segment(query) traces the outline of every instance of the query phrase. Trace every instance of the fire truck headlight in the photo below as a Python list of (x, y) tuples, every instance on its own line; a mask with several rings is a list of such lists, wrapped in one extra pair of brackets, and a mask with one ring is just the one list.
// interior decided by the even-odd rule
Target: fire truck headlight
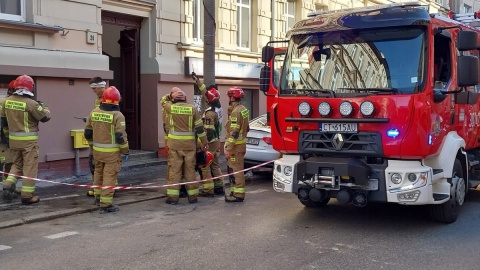
[(417, 175), (414, 173), (409, 173), (407, 176), (408, 180), (411, 182), (415, 182), (417, 179)]
[(398, 173), (393, 173), (391, 176), (391, 182), (396, 185), (400, 184), (402, 181), (402, 176)]
[(360, 106), (360, 111), (364, 116), (368, 117), (372, 116), (375, 111), (375, 107), (373, 103), (370, 101), (364, 101)]
[(330, 104), (327, 102), (324, 101), (320, 103), (318, 107), (318, 110), (321, 116), (325, 117), (329, 116), (332, 111), (331, 108)]
[(290, 166), (285, 166), (284, 169), (284, 174), (287, 176), (291, 176), (293, 171), (293, 168)]
[(303, 116), (308, 116), (311, 112), (311, 107), (309, 103), (305, 102), (301, 102), (298, 107), (298, 109), (299, 113)]
[(340, 114), (345, 117), (350, 116), (353, 112), (353, 107), (351, 103), (347, 101), (343, 101), (340, 105), (339, 108)]

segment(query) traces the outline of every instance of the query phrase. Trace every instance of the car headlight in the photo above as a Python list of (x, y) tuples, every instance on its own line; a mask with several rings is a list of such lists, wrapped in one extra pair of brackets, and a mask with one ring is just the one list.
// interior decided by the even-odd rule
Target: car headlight
[(340, 105), (339, 108), (340, 114), (345, 117), (350, 116), (353, 112), (353, 107), (351, 103), (347, 101), (343, 101)]
[(320, 103), (318, 107), (318, 112), (319, 110), (320, 115), (325, 117), (331, 114), (331, 110), (332, 112), (330, 104), (327, 102), (324, 101)]
[(301, 102), (298, 107), (298, 109), (299, 113), (303, 116), (308, 116), (311, 112), (311, 107), (309, 103), (305, 102)]
[(291, 176), (293, 171), (293, 170), (292, 166), (285, 166), (284, 169), (284, 174), (287, 176)]
[(401, 183), (402, 181), (402, 176), (398, 173), (393, 173), (391, 176), (391, 181), (392, 183), (397, 185)]
[(364, 101), (360, 106), (360, 111), (362, 114), (363, 115), (367, 117), (372, 116), (375, 111), (375, 107), (373, 103), (370, 101)]

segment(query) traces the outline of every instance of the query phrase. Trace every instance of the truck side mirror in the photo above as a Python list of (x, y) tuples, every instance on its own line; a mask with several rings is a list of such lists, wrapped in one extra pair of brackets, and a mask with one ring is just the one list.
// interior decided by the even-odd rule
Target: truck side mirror
[(447, 98), (447, 94), (446, 94), (439, 90), (434, 90), (434, 101), (435, 103), (439, 103), (443, 101)]
[(463, 51), (476, 50), (478, 47), (478, 36), (477, 32), (465, 30), (463, 30), (458, 32), (457, 39), (457, 48), (459, 51)]
[(266, 63), (271, 61), (273, 59), (274, 55), (274, 48), (270, 46), (267, 45), (262, 48), (262, 62)]
[(266, 65), (262, 67), (260, 73), (260, 90), (264, 92), (265, 93), (269, 91), (270, 82), (271, 78), (271, 68), (268, 66)]
[(457, 58), (457, 66), (458, 86), (460, 87), (473, 86), (478, 84), (479, 80), (479, 62), (478, 57), (471, 55), (462, 55)]

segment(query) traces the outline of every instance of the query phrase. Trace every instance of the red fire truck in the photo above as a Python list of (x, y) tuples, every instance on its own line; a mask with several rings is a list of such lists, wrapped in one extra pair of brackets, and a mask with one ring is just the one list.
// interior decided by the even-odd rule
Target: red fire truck
[(429, 13), (428, 7), (416, 2), (317, 13), (298, 23), (288, 32), (286, 48), (275, 48), (271, 42), (262, 49), (262, 61), (266, 63), (261, 72), (260, 87), (267, 96), (268, 120), (271, 126), (273, 147), (284, 155), (274, 165), (273, 186), (276, 191), (295, 193), (302, 204), (308, 207), (322, 207), (332, 198), (336, 198), (340, 204), (352, 203), (362, 208), (369, 202), (380, 202), (410, 205), (428, 205), (433, 219), (440, 222), (450, 223), (456, 220), (465, 201), (467, 192), (477, 186), (480, 178), (480, 138), (479, 81), (478, 32), (475, 28), (452, 19)]

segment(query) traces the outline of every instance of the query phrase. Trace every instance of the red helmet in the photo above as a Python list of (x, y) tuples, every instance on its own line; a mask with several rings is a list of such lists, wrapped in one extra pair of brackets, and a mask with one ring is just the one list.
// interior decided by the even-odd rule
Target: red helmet
[(115, 87), (113, 86), (111, 86), (106, 89), (105, 90), (103, 94), (102, 103), (109, 104), (118, 105), (120, 100), (121, 100), (121, 96), (119, 90)]
[(239, 99), (244, 97), (245, 96), (244, 92), (240, 87), (236, 86), (233, 87), (232, 87), (228, 90), (227, 94), (229, 97), (233, 97)]
[(35, 84), (33, 80), (30, 76), (26, 75), (22, 75), (18, 77), (17, 78), (14, 83), (14, 89), (26, 89), (31, 92), (33, 92), (33, 91)]
[(211, 103), (219, 100), (220, 98), (220, 94), (218, 90), (214, 88), (210, 88), (206, 93), (206, 96), (208, 103)]
[(213, 161), (214, 155), (210, 152), (205, 150), (205, 151), (198, 152), (196, 158), (197, 156), (197, 166), (202, 167), (202, 168), (211, 165), (212, 161)]
[(15, 85), (15, 81), (17, 80), (13, 80), (9, 83), (8, 88), (9, 89), (14, 89)]

